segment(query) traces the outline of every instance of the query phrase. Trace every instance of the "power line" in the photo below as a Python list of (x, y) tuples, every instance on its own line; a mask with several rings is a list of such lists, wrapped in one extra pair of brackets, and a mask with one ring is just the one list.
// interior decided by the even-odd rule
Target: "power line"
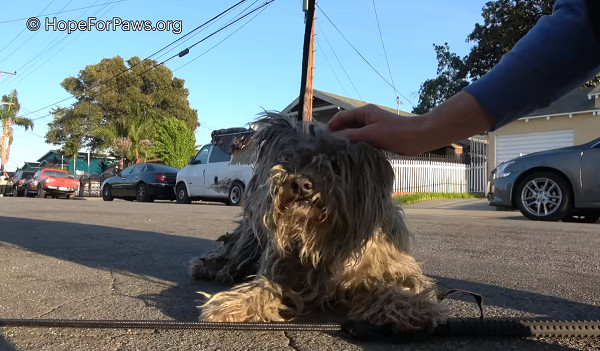
[(317, 45), (322, 53), (323, 53), (323, 57), (330, 68), (335, 78), (340, 85), (340, 86), (344, 91), (347, 97), (350, 94), (348, 93), (338, 77), (330, 62), (325, 54), (325, 52), (322, 48), (318, 39), (317, 37), (316, 40)]
[[(129, 71), (149, 58), (156, 54), (160, 52), (182, 38), (179, 38), (164, 47), (146, 58), (138, 63), (131, 66), (105, 81), (101, 82), (97, 84), (93, 87), (88, 88), (88, 90), (100, 87), (101, 85), (105, 85), (112, 80)], [(241, 0), (241, 1), (232, 6), (226, 10), (215, 16), (194, 29), (185, 35), (187, 35), (195, 31), (216, 19), (239, 5), (248, 0)], [(21, 116), (23, 117), (32, 113), (38, 112), (59, 104), (70, 99), (76, 97), (73, 95), (68, 97), (57, 102), (34, 111)], [(184, 56), (185, 49), (183, 51), (170, 57), (166, 60), (152, 67), (148, 70), (143, 72), (144, 73), (157, 66), (166, 62), (179, 55)], [(35, 120), (41, 119), (52, 115), (51, 113), (44, 116), (36, 118)], [(227, 27), (224, 27), (216, 31), (220, 31)], [(189, 52), (190, 47), (186, 49)], [(138, 76), (136, 74), (132, 79)], [(208, 38), (208, 37), (201, 40), (202, 41)], [(211, 35), (212, 37), (216, 32)], [(198, 42), (193, 45), (199, 44)]]
[(325, 33), (321, 28), (322, 27), (318, 26), (320, 32), (321, 32), (338, 63), (352, 86), (360, 99), (362, 100), (362, 98), (352, 80), (347, 72), (344, 67), (332, 46)]
[[(188, 53), (190, 49), (209, 38), (253, 13), (275, 1), (276, 0), (269, 0), (262, 5), (256, 8), (235, 20), (225, 25), (216, 31), (203, 38), (179, 53), (172, 56), (161, 62), (154, 65), (130, 78), (130, 81), (155, 68), (159, 66), (164, 64), (174, 58), (179, 56), (180, 57), (184, 56)], [(21, 116), (22, 117), (48, 108), (75, 97), (74, 95), (71, 96), (60, 101), (45, 107), (26, 114)], [(94, 96), (96, 98), (105, 94), (114, 89), (108, 88), (104, 91), (99, 93)], [(53, 115), (51, 113), (34, 119), (34, 121), (40, 119)], [(107, 82), (115, 78), (126, 71), (124, 71), (106, 81)], [(94, 88), (100, 87), (97, 84)], [(134, 67), (132, 65), (128, 70)], [(92, 88), (88, 88), (88, 90)]]
[[(19, 36), (25, 32), (26, 28), (23, 28), (19, 34), (15, 36), (12, 40), (3, 47), (0, 49), (0, 53), (1, 52), (16, 40)], [(55, 0), (52, 0), (44, 9), (39, 12), (41, 12), (45, 11)], [(39, 14), (38, 16), (40, 16)]]
[(369, 62), (358, 50), (344, 35), (339, 29), (327, 15), (320, 7), (317, 3), (318, 10), (319, 9), (330, 23), (354, 50), (367, 64), (379, 77), (391, 87), (393, 88), (395, 92), (399, 94), (401, 96), (412, 105), (415, 106), (415, 104), (411, 102), (411, 100), (406, 97), (401, 93), (396, 90), (391, 83), (386, 80)]
[[(112, 80), (129, 71), (142, 62), (148, 59), (172, 45), (185, 37), (201, 28), (207, 24), (213, 21), (236, 7), (247, 0), (242, 0), (237, 3), (195, 28), (181, 37), (170, 43), (154, 53), (150, 55), (143, 60), (138, 63), (131, 66), (120, 72), (114, 76), (105, 81), (99, 83), (95, 86), (105, 85)], [(40, 57), (44, 50), (35, 56)], [(51, 59), (51, 57), (49, 58), (45, 59), (44, 63)], [(67, 38), (66, 35), (61, 41)], [(43, 64), (37, 67), (40, 68)], [(56, 43), (57, 46), (60, 42)], [(105, 4), (110, 4), (109, 2)], [(116, 6), (116, 2), (114, 6), (112, 7)], [(81, 32), (78, 34), (81, 35)]]
[[(240, 30), (255, 18), (263, 12), (266, 8), (265, 6), (263, 9), (247, 21), (234, 31), (211, 47), (202, 53), (183, 65), (173, 70), (173, 72), (174, 72), (190, 64), (210, 51), (223, 42), (236, 33)], [(257, 2), (258, 0), (253, 3), (253, 4)]]
[[(89, 9), (89, 8), (102, 6), (126, 1), (128, 0), (116, 0), (118, 1), (113, 1), (101, 4), (84, 7), (77, 8), (63, 11), (61, 10), (58, 12), (38, 15), (38, 17), (45, 16), (57, 15), (58, 14), (72, 12), (85, 9)], [(4, 21), (0, 21), (0, 24), (4, 24), (7, 23), (20, 21), (29, 19), (31, 17), (27, 17), (25, 18), (21, 18), (10, 20)]]
[[(375, 4), (375, 0), (372, 0), (373, 6), (374, 11), (378, 29), (381, 42), (387, 66), (391, 81), (394, 92), (395, 93), (396, 90), (394, 82), (389, 63), (387, 55), (381, 30), (377, 12)], [(395, 94), (398, 99), (397, 95)]]
[[(66, 35), (56, 43), (54, 43), (60, 36), (60, 34), (42, 50), (27, 62), (15, 70), (21, 72), (22, 67), (27, 67), (28, 63), (32, 63), (32, 66), (36, 64), (44, 59), (44, 61), (36, 67), (28, 70), (27, 68), (24, 69), (26, 73), (20, 75), (15, 81), (11, 81), (12, 85), (15, 86), (19, 84), (32, 74), (42, 67), (49, 61), (69, 45), (76, 39), (84, 33), (79, 31), (76, 35)], [(56, 50), (53, 54), (49, 55), (50, 52), (66, 39), (70, 37), (72, 39), (64, 45), (58, 50)], [(109, 5), (98, 8), (92, 15), (93, 17)], [(101, 17), (105, 15), (117, 5), (115, 2), (112, 7), (99, 16)], [(77, 18), (80, 19), (87, 11), (87, 10)]]
[[(202, 30), (194, 34), (187, 39), (183, 41), (175, 47), (171, 49), (163, 54), (157, 57), (157, 59), (158, 59), (166, 55), (167, 53), (172, 51), (194, 37), (198, 34), (199, 34), (206, 29), (217, 22), (218, 20), (213, 22)], [(240, 15), (246, 11), (255, 4), (259, 0), (255, 0), (255, 1), (237, 14), (232, 17), (235, 18)]]

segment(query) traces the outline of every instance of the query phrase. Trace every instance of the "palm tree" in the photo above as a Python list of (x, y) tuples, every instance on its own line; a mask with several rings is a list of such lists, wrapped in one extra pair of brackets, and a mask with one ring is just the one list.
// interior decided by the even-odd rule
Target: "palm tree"
[(120, 156), (122, 164), (124, 157), (131, 162), (146, 157), (149, 148), (152, 144), (148, 137), (154, 134), (154, 123), (155, 119), (151, 109), (137, 103), (131, 106), (130, 114), (114, 122), (97, 128), (92, 131), (93, 135), (103, 140), (100, 148), (112, 149), (114, 153)]
[(0, 117), (2, 124), (2, 135), (0, 141), (0, 169), (3, 170), (10, 157), (10, 151), (13, 140), (13, 125), (17, 125), (23, 127), (27, 130), (30, 128), (33, 129), (34, 124), (31, 119), (22, 117), (17, 117), (20, 107), (17, 96), (16, 90), (14, 90), (8, 95), (3, 95), (0, 104)]

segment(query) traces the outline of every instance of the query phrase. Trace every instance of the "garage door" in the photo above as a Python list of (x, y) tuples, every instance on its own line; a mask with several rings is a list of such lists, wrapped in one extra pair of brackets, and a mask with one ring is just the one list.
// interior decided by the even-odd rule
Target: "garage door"
[(495, 156), (496, 166), (503, 162), (519, 156), (535, 152), (564, 147), (574, 146), (574, 134), (573, 130), (561, 130), (559, 131), (528, 133), (496, 136), (496, 154)]

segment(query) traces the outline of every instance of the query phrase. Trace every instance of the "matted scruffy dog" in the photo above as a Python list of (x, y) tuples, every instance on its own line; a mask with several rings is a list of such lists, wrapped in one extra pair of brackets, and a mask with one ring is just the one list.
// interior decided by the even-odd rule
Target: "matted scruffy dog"
[(201, 307), (201, 320), (219, 322), (255, 322), (284, 321), (312, 310), (341, 305), (348, 310), (348, 318), (365, 321), (377, 325), (391, 325), (394, 331), (409, 331), (433, 328), (446, 318), (446, 307), (438, 301), (433, 281), (424, 275), (419, 265), (409, 253), (409, 234), (403, 219), (403, 214), (391, 197), (394, 174), (390, 164), (381, 151), (365, 143), (351, 143), (343, 138), (332, 135), (324, 124), (301, 122), (276, 112), (268, 112), (258, 121), (259, 129), (253, 136), (252, 145), (256, 163), (253, 176), (246, 190), (244, 202), (244, 216), (236, 230), (217, 239), (224, 243), (221, 247), (189, 262), (192, 277), (232, 283), (242, 282), (229, 290), (211, 295), (205, 294), (208, 299)]

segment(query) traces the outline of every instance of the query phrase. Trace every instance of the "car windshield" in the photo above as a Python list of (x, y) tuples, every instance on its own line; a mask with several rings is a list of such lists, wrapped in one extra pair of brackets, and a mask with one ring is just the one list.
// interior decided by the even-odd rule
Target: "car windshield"
[(147, 166), (147, 170), (149, 171), (153, 171), (167, 173), (177, 173), (180, 169), (176, 168), (160, 164), (148, 164)]
[(65, 172), (57, 171), (45, 171), (44, 174), (44, 176), (62, 178), (68, 178), (68, 176)]

